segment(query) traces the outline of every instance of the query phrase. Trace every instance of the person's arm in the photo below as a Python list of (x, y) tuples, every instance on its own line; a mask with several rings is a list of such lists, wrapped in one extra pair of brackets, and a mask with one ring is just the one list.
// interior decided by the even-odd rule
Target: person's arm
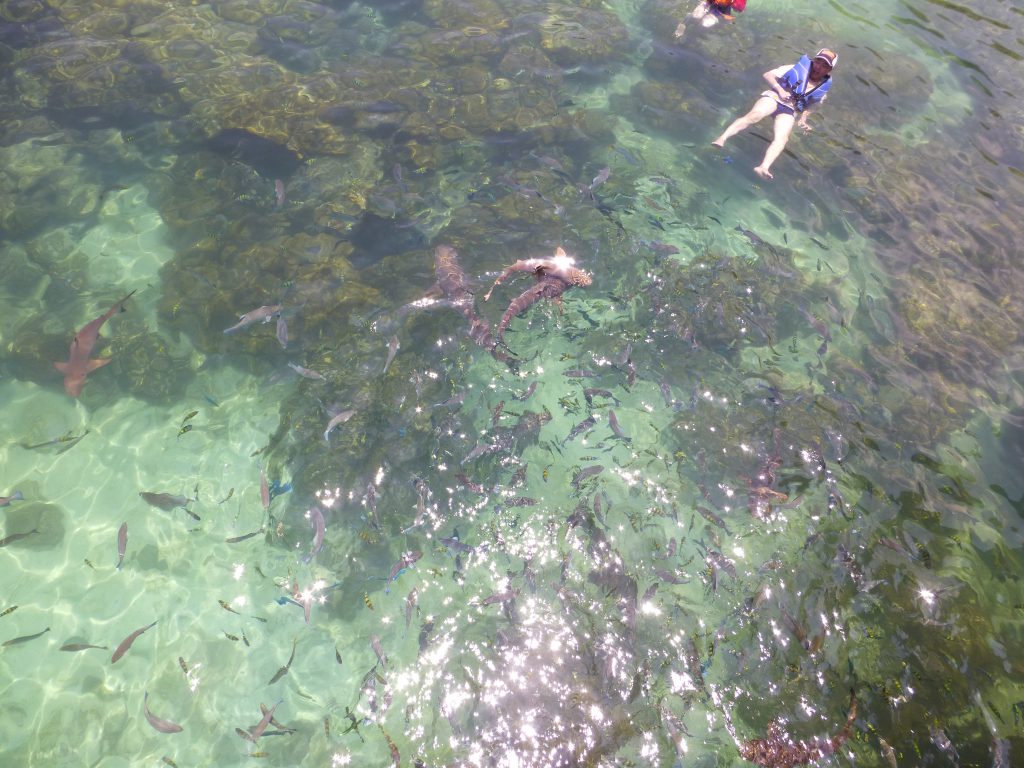
[(785, 100), (790, 100), (790, 94), (784, 87), (779, 84), (778, 79), (785, 75), (791, 67), (784, 65), (764, 73), (763, 78), (778, 95)]
[(797, 124), (802, 129), (809, 132), (812, 130), (811, 126), (806, 122), (811, 113), (816, 111), (825, 100), (827, 98), (827, 94), (814, 104), (809, 106), (800, 113)]

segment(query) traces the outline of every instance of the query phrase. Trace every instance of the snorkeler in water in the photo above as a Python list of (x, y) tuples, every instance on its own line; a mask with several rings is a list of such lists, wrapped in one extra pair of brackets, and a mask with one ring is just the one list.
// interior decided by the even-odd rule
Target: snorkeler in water
[(679, 23), (674, 33), (674, 37), (678, 40), (684, 36), (686, 28), (686, 20), (691, 20), (698, 23), (705, 28), (713, 27), (721, 20), (731, 21), (735, 18), (733, 14), (743, 12), (746, 4), (746, 0), (700, 0), (696, 8), (688, 15), (684, 21)]
[(806, 119), (824, 101), (831, 86), (831, 72), (837, 61), (838, 55), (833, 51), (824, 47), (812, 58), (805, 55), (794, 65), (779, 67), (762, 74), (772, 88), (763, 92), (747, 114), (735, 120), (712, 144), (721, 148), (729, 138), (767, 117), (774, 117), (774, 131), (773, 138), (760, 164), (753, 170), (764, 179), (773, 179), (770, 168), (785, 147), (795, 123), (808, 132), (812, 130)]

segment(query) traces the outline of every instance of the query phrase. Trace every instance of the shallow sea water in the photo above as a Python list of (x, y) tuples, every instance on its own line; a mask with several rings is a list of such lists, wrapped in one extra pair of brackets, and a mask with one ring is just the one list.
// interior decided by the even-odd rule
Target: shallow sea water
[[(0, 328), (0, 495), (23, 494), (3, 509), (0, 555), (0, 764), (13, 766), (736, 765), (752, 739), (819, 740), (814, 763), (872, 765), (1001, 765), (1024, 754), (1024, 671), (1020, 656), (1024, 423), (1016, 204), (1024, 191), (1019, 8), (978, 10), (951, 3), (751, 4), (734, 24), (671, 39), (678, 3), (118, 3), (7, 3), (1, 15), (0, 290), (6, 309)], [(840, 52), (833, 95), (762, 182), (751, 172), (769, 139), (765, 123), (712, 150), (707, 143), (761, 91), (760, 73), (827, 44)], [(437, 299), (434, 248), (454, 246), (477, 312), (495, 331), (504, 309), (533, 279), (520, 272), (482, 298), (504, 266), (564, 247), (594, 279), (513, 318), (494, 357), (469, 337), (463, 306)], [(53, 368), (81, 327), (135, 291), (103, 327), (95, 355), (112, 357), (72, 399)], [(244, 311), (281, 303), (290, 338), (283, 348), (274, 321), (223, 334)], [(189, 497), (188, 511), (148, 506), (140, 491)], [(156, 621), (115, 664), (110, 655), (129, 634)], [(323, 547), (314, 553), (313, 508), (325, 516)], [(143, 715), (148, 708), (183, 731), (161, 733)], [(129, 526), (124, 565), (116, 567), (120, 525)], [(329, 419), (349, 407), (355, 413), (323, 437)], [(288, 362), (325, 374), (323, 382), (298, 376)], [(259, 738), (261, 704), (277, 710)], [(852, 689), (858, 710), (844, 733)]]

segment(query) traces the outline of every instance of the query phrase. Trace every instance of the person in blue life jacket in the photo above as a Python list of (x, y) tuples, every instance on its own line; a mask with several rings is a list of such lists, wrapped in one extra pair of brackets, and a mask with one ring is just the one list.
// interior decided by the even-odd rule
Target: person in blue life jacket
[[(734, 13), (740, 13), (745, 10), (746, 0), (700, 0), (695, 9), (685, 19), (699, 22), (702, 27), (709, 28), (715, 25), (721, 20), (734, 21)], [(684, 36), (686, 28), (685, 20), (679, 23), (674, 33), (674, 37), (678, 40)]]
[(772, 88), (763, 92), (747, 114), (735, 120), (711, 145), (722, 147), (728, 139), (769, 116), (774, 117), (774, 134), (762, 161), (754, 170), (762, 178), (773, 179), (770, 168), (785, 147), (795, 123), (808, 132), (812, 130), (806, 119), (824, 102), (832, 83), (831, 72), (837, 62), (838, 55), (833, 51), (824, 47), (812, 57), (805, 55), (794, 65), (779, 67), (762, 74)]

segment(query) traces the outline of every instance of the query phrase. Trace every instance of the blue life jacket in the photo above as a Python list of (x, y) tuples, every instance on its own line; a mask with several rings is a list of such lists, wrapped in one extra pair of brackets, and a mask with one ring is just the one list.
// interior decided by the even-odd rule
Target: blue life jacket
[(807, 89), (811, 64), (811, 60), (807, 55), (803, 55), (797, 63), (784, 75), (778, 79), (779, 83), (792, 94), (795, 108), (798, 112), (802, 112), (808, 107), (821, 101), (831, 86), (831, 76), (827, 74), (823, 81), (809, 91)]

